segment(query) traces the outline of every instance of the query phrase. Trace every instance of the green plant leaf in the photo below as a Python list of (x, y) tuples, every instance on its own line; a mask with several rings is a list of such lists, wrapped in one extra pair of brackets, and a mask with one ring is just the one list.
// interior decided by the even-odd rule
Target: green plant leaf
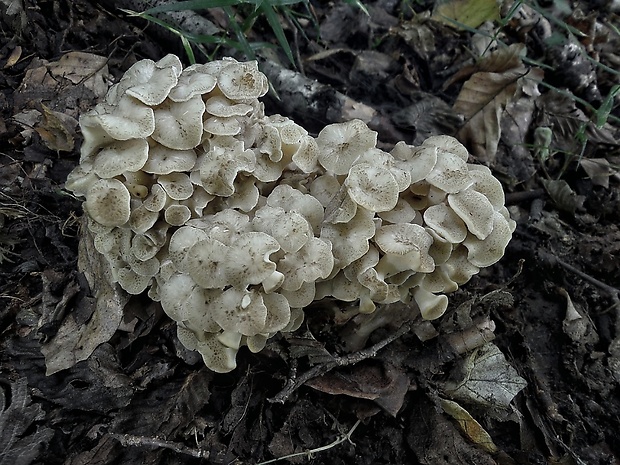
[(620, 85), (613, 86), (608, 95), (605, 99), (596, 113), (596, 125), (599, 129), (603, 127), (606, 123), (609, 117), (611, 111), (615, 102), (615, 98), (620, 92)]

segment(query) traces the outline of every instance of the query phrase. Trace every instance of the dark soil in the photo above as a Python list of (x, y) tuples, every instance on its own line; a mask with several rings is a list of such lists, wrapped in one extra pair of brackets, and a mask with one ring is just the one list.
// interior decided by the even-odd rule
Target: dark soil
[[(258, 355), (241, 350), (235, 372), (214, 375), (176, 342), (175, 326), (154, 303), (142, 298), (130, 301), (121, 328), (87, 359), (47, 377), (44, 352), (68, 317), (81, 326), (92, 318), (94, 298), (77, 266), (80, 202), (62, 188), (68, 172), (78, 163), (80, 139), (77, 117), (95, 103), (97, 93), (45, 68), (75, 50), (104, 57), (113, 82), (135, 61), (177, 53), (187, 62), (177, 39), (163, 35), (159, 27), (125, 15), (108, 2), (26, 0), (0, 3), (0, 415), (0, 465), (67, 464), (259, 463), (303, 451), (315, 451), (288, 459), (291, 463), (368, 464), (620, 464), (620, 208), (618, 99), (611, 99), (611, 118), (599, 128), (590, 123), (620, 77), (594, 64), (598, 60), (613, 70), (620, 62), (619, 19), (607, 2), (542, 2), (559, 23), (517, 14), (501, 28), (504, 43), (526, 45), (528, 69), (544, 69), (544, 80), (564, 95), (543, 86), (520, 102), (532, 104), (526, 121), (516, 118), (522, 110), (505, 111), (498, 148), (493, 153), (472, 149), (473, 161), (488, 164), (505, 185), (511, 213), (518, 225), (504, 258), (451, 296), (448, 313), (432, 324), (438, 335), (423, 342), (416, 334), (429, 333), (430, 322), (397, 338), (371, 358), (362, 352), (346, 366), (316, 370), (322, 374), (282, 394), (288, 380), (344, 356), (338, 323), (322, 308), (307, 309), (307, 324), (294, 336), (276, 337)], [(472, 72), (472, 41), (478, 36), (426, 18), (433, 2), (367, 1), (370, 16), (343, 2), (311, 4), (321, 30), (304, 18), (306, 37), (284, 21), (285, 31), (306, 75), (379, 112), (379, 140), (388, 148), (401, 138), (411, 144), (435, 133), (457, 134), (471, 144), (471, 133), (458, 131), (464, 123), (451, 108)], [(509, 384), (523, 378), (527, 383), (506, 409), (493, 402), (473, 402), (455, 398), (449, 387), (462, 378), (468, 356), (449, 342), (491, 320), (495, 325), (493, 342), (502, 352)], [(287, 114), (314, 131), (333, 121), (286, 107), (275, 98), (267, 98), (267, 113)], [(535, 128), (553, 125), (555, 134), (548, 160), (534, 156)], [(248, 39), (277, 43), (267, 23), (257, 21)], [(603, 177), (596, 178), (579, 159), (608, 160)], [(469, 414), (461, 424), (448, 414), (445, 400), (457, 401)], [(388, 325), (372, 334), (369, 346), (391, 337), (399, 325)], [(570, 47), (565, 23), (582, 32)], [(222, 26), (226, 16), (214, 9), (209, 17)], [(588, 140), (584, 146), (578, 140), (580, 128)], [(546, 179), (563, 179), (566, 184), (544, 183)], [(555, 40), (544, 36), (548, 24)]]

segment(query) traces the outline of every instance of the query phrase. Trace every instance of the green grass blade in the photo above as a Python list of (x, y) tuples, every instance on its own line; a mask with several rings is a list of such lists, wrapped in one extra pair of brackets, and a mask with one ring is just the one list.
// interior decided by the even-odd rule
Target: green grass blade
[(278, 14), (276, 12), (273, 6), (264, 0), (259, 6), (259, 10), (264, 14), (274, 33), (280, 45), (284, 51), (291, 64), (295, 67), (295, 63), (291, 49), (283, 29), (280, 23)]
[(227, 15), (229, 20), (229, 24), (231, 28), (235, 34), (241, 46), (241, 50), (245, 53), (248, 58), (252, 60), (256, 59), (254, 51), (247, 39), (244, 32), (235, 18), (235, 13), (230, 6), (223, 7), (223, 9)]
[(188, 10), (192, 10), (195, 11), (219, 7), (232, 6), (238, 5), (242, 3), (248, 3), (241, 0), (189, 0), (185, 1), (175, 2), (151, 8), (145, 11), (146, 14), (153, 14), (165, 12)]

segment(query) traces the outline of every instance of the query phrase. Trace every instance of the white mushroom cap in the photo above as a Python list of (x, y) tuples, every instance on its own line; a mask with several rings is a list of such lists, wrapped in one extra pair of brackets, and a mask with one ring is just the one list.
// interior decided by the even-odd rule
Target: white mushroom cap
[(348, 122), (331, 124), (322, 129), (318, 135), (317, 142), (320, 151), (319, 162), (323, 167), (331, 173), (337, 175), (343, 175), (348, 173), (356, 159), (366, 151), (375, 147), (377, 140), (377, 133), (369, 129), (363, 121), (357, 119)]
[(438, 318), (444, 314), (448, 305), (448, 299), (446, 295), (436, 295), (420, 287), (416, 287), (412, 293), (413, 297), (419, 308), (422, 317), (427, 320), (433, 320)]
[(468, 161), (469, 154), (465, 146), (463, 146), (455, 137), (444, 135), (439, 135), (435, 136), (432, 136), (426, 139), (422, 144), (422, 146), (437, 147), (439, 156), (443, 156), (444, 153), (448, 153), (456, 156), (466, 162)]
[(148, 173), (159, 175), (169, 174), (173, 172), (185, 172), (190, 171), (194, 168), (197, 158), (196, 154), (194, 150), (174, 150), (159, 144), (155, 144), (148, 149), (148, 159), (141, 169)]
[(433, 272), (435, 265), (434, 261), (429, 252), (433, 239), (422, 226), (412, 224), (383, 225), (377, 232), (374, 241), (385, 254), (380, 260), (376, 268), (382, 277), (388, 277), (409, 270), (426, 273)]
[(237, 103), (233, 102), (222, 95), (216, 95), (210, 98), (205, 102), (207, 112), (212, 115), (218, 117), (224, 117), (243, 116), (248, 114), (253, 108), (251, 105), (243, 103)]
[(202, 287), (208, 289), (220, 289), (230, 284), (226, 271), (228, 266), (226, 255), (229, 250), (228, 246), (210, 237), (208, 237), (197, 242), (188, 249), (180, 268), (186, 270), (195, 282)]
[(433, 239), (433, 243), (429, 249), (429, 253), (433, 259), (436, 265), (444, 264), (450, 257), (455, 246), (450, 242), (441, 236), (434, 230), (432, 228), (426, 227), (427, 232), (431, 235)]
[(468, 250), (468, 258), (469, 262), (478, 267), (487, 267), (497, 262), (504, 255), (505, 249), (512, 236), (516, 224), (512, 220), (508, 220), (499, 212), (495, 212), (493, 216), (492, 232), (486, 236), (484, 240), (481, 240), (469, 234), (463, 243)]
[(317, 143), (315, 139), (307, 135), (302, 138), (302, 139), (297, 150), (292, 153), (291, 158), (293, 163), (301, 170), (305, 173), (310, 173), (317, 169), (318, 163), (318, 159), (320, 155), (320, 151)]
[(69, 174), (65, 182), (65, 188), (70, 191), (79, 196), (85, 196), (88, 190), (99, 178), (92, 170), (92, 163), (88, 162), (76, 166)]
[(504, 207), (505, 199), (503, 188), (499, 180), (492, 175), (490, 169), (483, 165), (477, 165), (469, 164), (468, 166), (470, 174), (473, 180), (472, 189), (483, 194), (493, 206), (496, 211)]
[(423, 215), (425, 224), (443, 238), (451, 243), (456, 244), (463, 242), (468, 232), (467, 226), (455, 212), (446, 204), (441, 203), (427, 208)]
[(399, 168), (396, 166), (394, 157), (392, 155), (377, 148), (372, 148), (361, 154), (359, 158), (354, 162), (355, 164), (364, 163), (383, 168), (389, 171), (397, 182), (399, 192), (403, 191), (411, 185), (411, 175), (410, 171)]
[(430, 292), (435, 293), (448, 293), (456, 291), (458, 288), (458, 284), (449, 277), (446, 270), (443, 266), (437, 266), (433, 272), (428, 274), (424, 274), (424, 277), (420, 284), (421, 287)]
[(256, 180), (250, 176), (245, 176), (241, 173), (237, 175), (237, 176), (233, 184), (234, 186), (234, 193), (225, 199), (225, 204), (228, 208), (240, 210), (244, 212), (251, 212), (257, 205), (260, 198), (260, 193), (255, 183)]
[(368, 291), (368, 297), (375, 302), (380, 302), (387, 299), (389, 286), (378, 274), (376, 269), (372, 268), (369, 268), (357, 276), (358, 280)]
[(256, 164), (252, 173), (255, 178), (260, 181), (266, 183), (277, 181), (281, 177), (286, 164), (281, 162), (275, 162), (269, 159), (269, 157), (259, 152), (255, 149), (253, 150), (256, 156)]
[(290, 306), (288, 301), (284, 296), (277, 293), (262, 294), (263, 301), (268, 311), (263, 330), (263, 332), (274, 333), (281, 330), (286, 327), (289, 323), (291, 316)]
[(443, 264), (441, 266), (446, 272), (450, 279), (459, 285), (465, 284), (467, 282), (475, 275), (479, 272), (480, 268), (471, 263), (467, 258), (468, 254), (467, 248), (459, 244), (453, 251), (449, 259)]
[(242, 128), (240, 121), (235, 117), (217, 117), (213, 116), (204, 120), (204, 125), (203, 130), (208, 133), (218, 136), (233, 136), (239, 134)]
[(198, 146), (201, 141), (203, 134), (203, 128), (202, 117), (205, 110), (205, 106), (200, 96), (195, 96), (184, 102), (179, 102), (165, 101), (154, 109), (155, 128), (152, 134), (152, 138), (161, 144), (169, 148), (179, 150), (188, 150)]
[(326, 206), (324, 214), (324, 221), (327, 223), (337, 224), (338, 223), (348, 223), (355, 215), (358, 205), (350, 196), (346, 187), (342, 186), (335, 196), (334, 195), (328, 205)]
[(248, 232), (240, 235), (228, 249), (225, 258), (226, 275), (228, 283), (238, 288), (244, 288), (250, 284), (259, 284), (270, 276), (276, 269), (276, 265), (270, 258), (271, 254), (281, 249), (278, 243), (273, 237), (261, 232)]
[(320, 202), (323, 207), (327, 207), (336, 194), (340, 191), (341, 185), (336, 176), (325, 174), (317, 177), (309, 186), (309, 193)]
[(131, 203), (135, 202), (140, 204), (139, 206), (131, 208), (131, 212), (129, 221), (129, 225), (133, 232), (137, 234), (142, 234), (151, 228), (156, 223), (159, 218), (159, 213), (151, 211), (145, 208), (141, 201), (131, 201)]
[(177, 336), (182, 345), (189, 349), (198, 351), (202, 356), (204, 362), (207, 367), (217, 373), (226, 373), (236, 369), (236, 355), (238, 350), (225, 346), (218, 338), (218, 333), (201, 332), (199, 339), (193, 331), (179, 326), (177, 328)]
[(184, 69), (178, 79), (177, 85), (169, 92), (168, 96), (172, 101), (177, 102), (186, 101), (197, 95), (203, 95), (213, 90), (216, 85), (216, 78), (207, 72), (205, 65), (201, 64), (194, 64)]
[(373, 244), (369, 244), (369, 250), (364, 255), (343, 269), (345, 276), (352, 281), (358, 280), (359, 275), (360, 275), (368, 269), (377, 265), (380, 258), (379, 250)]
[(120, 286), (128, 293), (134, 295), (138, 295), (145, 291), (152, 281), (152, 277), (146, 276), (141, 276), (131, 269), (127, 268), (120, 268), (117, 273), (117, 279)]
[(481, 240), (487, 237), (492, 231), (495, 211), (488, 199), (482, 194), (472, 189), (470, 189), (454, 194), (448, 195), (448, 202), (453, 211), (460, 217), (467, 226), (467, 229), (479, 239)]
[(155, 212), (159, 212), (164, 208), (168, 198), (165, 190), (161, 185), (156, 183), (151, 186), (150, 192), (144, 200), (142, 205), (148, 210)]
[(397, 202), (395, 206), (392, 210), (380, 212), (379, 211), (378, 216), (383, 220), (392, 223), (407, 223), (411, 222), (416, 218), (417, 212), (404, 198), (400, 197)]
[(94, 220), (103, 225), (108, 226), (122, 226), (130, 219), (130, 196), (129, 192), (123, 183), (116, 179), (100, 179), (93, 184), (87, 193), (84, 207), (87, 212)]
[(276, 270), (271, 275), (261, 282), (264, 292), (268, 294), (273, 292), (279, 289), (285, 280), (285, 276), (280, 272)]
[(209, 304), (209, 309), (213, 316), (213, 318), (225, 331), (238, 332), (243, 335), (250, 336), (264, 332), (268, 311), (261, 294), (255, 291), (250, 291), (233, 288), (229, 288), (219, 295), (214, 301)]
[(209, 239), (207, 233), (200, 229), (189, 226), (183, 226), (178, 229), (171, 235), (168, 246), (168, 258), (172, 261), (177, 271), (184, 273), (190, 273), (186, 263), (187, 252), (193, 245), (200, 241)]
[(448, 152), (442, 153), (438, 151), (437, 162), (430, 173), (425, 178), (430, 184), (447, 193), (456, 193), (465, 189), (471, 185), (473, 181), (469, 175), (469, 171), (466, 162), (458, 156)]
[(252, 172), (255, 166), (256, 160), (254, 153), (251, 149), (244, 150), (242, 142), (238, 142), (233, 149), (228, 149), (218, 146), (214, 147), (207, 153), (199, 167), (202, 187), (210, 194), (221, 196), (231, 196), (234, 192), (234, 181), (240, 171)]
[(328, 223), (324, 224), (321, 230), (320, 238), (328, 241), (332, 243), (332, 252), (334, 256), (336, 269), (342, 269), (365, 254), (369, 248), (369, 240), (375, 235), (375, 225), (373, 219), (374, 213), (362, 208), (358, 208), (356, 214), (349, 223), (330, 224)]
[(172, 204), (165, 209), (164, 217), (166, 222), (173, 226), (181, 226), (185, 224), (191, 217), (191, 213), (190, 209), (186, 205), (176, 204)]
[(399, 197), (399, 187), (397, 181), (389, 170), (384, 168), (365, 163), (360, 163), (354, 165), (350, 170), (344, 184), (350, 197), (359, 205), (373, 212), (389, 211), (395, 207)]
[(131, 246), (130, 251), (133, 256), (140, 260), (147, 260), (154, 257), (160, 251), (162, 246), (156, 243), (148, 236), (141, 234), (139, 234), (134, 236), (131, 240)]
[(196, 226), (207, 231), (210, 237), (219, 241), (227, 245), (231, 245), (240, 234), (251, 231), (250, 224), (248, 216), (235, 210), (227, 209), (218, 212), (212, 215), (189, 221), (188, 225)]
[(266, 94), (269, 84), (265, 75), (260, 72), (256, 61), (244, 63), (233, 63), (221, 69), (218, 78), (217, 86), (227, 98), (236, 101), (245, 101), (251, 99), (255, 99)]
[(114, 140), (124, 140), (145, 138), (151, 135), (155, 129), (155, 119), (153, 110), (129, 96), (123, 96), (115, 107), (104, 104), (99, 104), (90, 112), (84, 118), (85, 126), (93, 126), (92, 122), (87, 122), (88, 117), (91, 117), (98, 122), (102, 129)]
[(277, 240), (281, 248), (284, 252), (291, 253), (299, 251), (308, 241), (313, 235), (312, 229), (306, 219), (298, 213), (294, 212), (287, 212), (281, 208), (267, 205), (256, 210), (252, 224), (255, 230), (266, 233), (270, 235)]
[(429, 175), (437, 163), (437, 147), (416, 147), (408, 145), (402, 141), (397, 143), (390, 153), (395, 159), (395, 166), (409, 173), (411, 184), (421, 181)]
[[(316, 292), (316, 286), (314, 282), (306, 282), (297, 290), (291, 291), (289, 290), (281, 289), (277, 292), (284, 296), (289, 303), (292, 310), (296, 308), (301, 309), (308, 306), (315, 300)], [(298, 325), (293, 324), (291, 327), (290, 321), (285, 330), (289, 330), (288, 328), (294, 327), (298, 328), (301, 323), (299, 320)], [(297, 316), (303, 320), (303, 312)], [(292, 312), (292, 319), (296, 312)]]
[(288, 212), (293, 211), (299, 213), (306, 219), (313, 229), (315, 234), (318, 234), (320, 230), (320, 225), (323, 220), (324, 214), (324, 210), (320, 202), (314, 196), (303, 193), (289, 185), (277, 185), (272, 191), (267, 198), (267, 205), (274, 207), (279, 207)]
[(93, 172), (102, 178), (112, 178), (120, 175), (127, 171), (137, 171), (141, 169), (147, 161), (149, 155), (148, 148), (148, 144), (145, 139), (130, 139), (132, 140), (119, 141), (106, 146), (95, 156), (93, 164)]
[(159, 176), (158, 183), (164, 190), (169, 197), (174, 200), (184, 200), (190, 198), (194, 192), (194, 187), (190, 180), (189, 176), (186, 173), (174, 172), (169, 174)]
[[(165, 66), (161, 67), (156, 65), (164, 64), (160, 61), (151, 68), (151, 75), (147, 81), (137, 82), (126, 90), (127, 94), (137, 99), (146, 105), (153, 106), (161, 104), (166, 98), (173, 87), (177, 85), (178, 76), (182, 67), (180, 62), (177, 57), (175, 66)], [(138, 63), (148, 64), (147, 60)]]
[(320, 279), (325, 279), (331, 274), (334, 264), (334, 260), (330, 243), (313, 236), (302, 248), (295, 253), (286, 254), (277, 264), (277, 268), (285, 277), (282, 288), (286, 290), (293, 291), (300, 289), (305, 282), (314, 282)]
[(266, 124), (261, 125), (261, 131), (260, 136), (257, 142), (257, 149), (260, 154), (267, 155), (270, 161), (275, 162), (280, 162), (284, 156), (284, 152), (282, 150), (282, 143), (280, 134), (276, 127)]

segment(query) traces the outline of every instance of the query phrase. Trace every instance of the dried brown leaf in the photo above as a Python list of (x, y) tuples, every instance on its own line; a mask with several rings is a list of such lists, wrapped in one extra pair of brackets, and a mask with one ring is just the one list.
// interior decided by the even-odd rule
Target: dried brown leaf
[(469, 412), (457, 403), (446, 399), (440, 399), (440, 403), (443, 410), (455, 420), (459, 428), (466, 437), (475, 444), (487, 452), (493, 454), (499, 451), (488, 432), (473, 418)]
[(500, 73), (482, 72), (474, 74), (464, 85), (452, 109), (465, 117), (466, 122), (457, 135), (462, 142), (466, 144), (478, 159), (487, 163), (493, 163), (501, 134), (500, 121), (506, 105), (514, 98), (523, 78), (527, 73), (527, 69), (523, 66)]
[(525, 44), (513, 44), (508, 47), (494, 52), (480, 58), (475, 64), (463, 67), (454, 74), (443, 86), (444, 89), (454, 83), (462, 80), (477, 72), (485, 72), (502, 73), (520, 67), (522, 58), (525, 54)]
[(543, 180), (543, 185), (558, 208), (561, 210), (574, 214), (577, 209), (582, 208), (585, 201), (585, 197), (581, 195), (577, 195), (568, 184), (565, 180)]
[(107, 261), (94, 247), (92, 233), (84, 226), (80, 244), (80, 253), (78, 266), (84, 272), (92, 290), (94, 298), (90, 301), (94, 307), (91, 319), (85, 324), (77, 321), (74, 313), (68, 315), (63, 322), (57, 334), (48, 344), (43, 345), (41, 350), (46, 360), (47, 376), (72, 366), (76, 363), (87, 359), (97, 347), (106, 342), (113, 336), (121, 323), (124, 307), (129, 299), (128, 295), (123, 291), (117, 283), (113, 283), (111, 267)]

